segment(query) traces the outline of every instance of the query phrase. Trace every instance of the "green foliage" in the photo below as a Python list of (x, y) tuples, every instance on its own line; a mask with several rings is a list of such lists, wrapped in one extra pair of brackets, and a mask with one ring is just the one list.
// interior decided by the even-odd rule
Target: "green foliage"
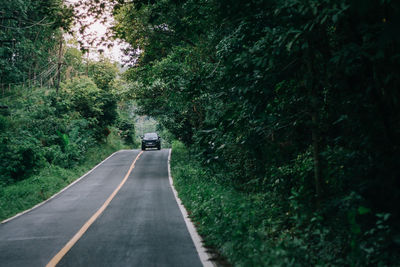
[[(51, 89), (37, 89), (31, 92), (18, 88), (23, 96), (28, 93), (27, 97), (16, 96), (4, 100), (11, 111), (10, 115), (0, 116), (0, 127), (4, 129), (0, 134), (0, 184), (7, 185), (25, 179), (39, 171), (48, 164), (56, 165), (62, 168), (72, 168), (81, 162), (89, 148), (98, 145), (98, 141), (105, 141), (110, 132), (110, 128), (118, 117), (116, 100), (112, 93), (99, 89), (91, 79), (84, 77), (82, 78), (75, 78), (64, 85), (58, 95)], [(134, 129), (130, 129), (130, 134), (134, 134)]]
[(138, 146), (138, 144), (136, 140), (135, 124), (133, 119), (128, 117), (129, 116), (123, 116), (125, 117), (120, 116), (117, 125), (119, 132), (120, 135), (126, 143), (128, 145), (134, 146)]
[[(0, 6), (0, 91), (1, 97), (0, 126), (0, 218), (2, 219), (30, 207), (52, 195), (70, 182), (79, 174), (112, 150), (120, 149), (123, 145), (119, 135), (120, 129), (113, 128), (119, 120), (119, 114), (126, 110), (118, 110), (117, 93), (122, 83), (118, 78), (118, 67), (105, 57), (98, 62), (87, 59), (86, 63), (81, 52), (77, 47), (77, 40), (70, 39), (67, 46), (63, 39), (63, 34), (71, 29), (73, 14), (73, 7), (62, 0), (49, 0), (29, 1), (1, 1)], [(135, 136), (135, 128), (125, 120), (120, 126), (130, 136)], [(62, 82), (60, 90), (53, 88), (59, 77)], [(128, 137), (124, 140), (132, 146), (132, 139)]]
[(117, 110), (117, 103), (115, 97), (111, 92), (100, 89), (96, 85), (90, 78), (84, 77), (76, 78), (65, 84), (64, 89), (61, 93), (59, 99), (68, 99), (69, 101), (63, 107), (67, 109), (77, 111), (84, 118), (89, 121), (92, 129), (95, 133), (97, 139), (103, 138), (107, 133), (106, 127), (113, 124), (117, 118), (118, 115)]
[(64, 59), (65, 65), (68, 67), (64, 68), (63, 67), (63, 72), (62, 76), (64, 81), (68, 80), (72, 80), (74, 78), (79, 76), (85, 72), (86, 70), (83, 60), (83, 55), (81, 51), (77, 48), (75, 47), (67, 46), (66, 51), (65, 49)]
[(306, 253), (307, 247), (301, 235), (296, 236), (292, 227), (287, 224), (290, 216), (281, 206), (276, 204), (276, 194), (248, 194), (220, 184), (211, 173), (201, 166), (199, 162), (190, 157), (189, 151), (180, 143), (174, 142), (173, 147), (171, 166), (174, 183), (184, 204), (188, 210), (191, 218), (197, 226), (200, 233), (205, 238), (205, 245), (216, 249), (235, 266), (304, 266), (312, 264), (312, 260)]
[[(309, 200), (304, 198), (306, 191), (293, 191), (289, 193), (290, 197), (281, 196), (283, 179), (274, 181), (274, 188), (264, 193), (251, 193), (240, 191), (226, 185), (207, 168), (202, 165), (182, 143), (174, 141), (172, 154), (171, 167), (174, 184), (192, 220), (205, 240), (205, 245), (215, 250), (235, 266), (341, 266), (350, 264), (355, 266), (378, 265), (385, 265), (387, 261), (396, 262), (396, 257), (388, 254), (389, 244), (388, 239), (393, 238), (388, 222), (391, 214), (377, 214), (373, 216), (370, 209), (363, 206), (357, 206), (361, 199), (357, 194), (353, 193), (343, 198), (340, 208), (333, 214), (329, 215), (317, 213), (305, 214), (303, 205)], [(370, 229), (366, 230), (360, 222), (365, 219), (365, 215), (375, 222)], [(281, 169), (281, 174), (289, 174), (287, 170)], [(302, 170), (289, 171), (293, 175)], [(299, 159), (299, 168), (301, 163), (305, 159)], [(334, 228), (329, 224), (334, 222)]]
[[(143, 52), (132, 57), (133, 66), (126, 75), (131, 82), (130, 95), (139, 103), (139, 112), (157, 118), (166, 129), (185, 144), (219, 184), (250, 194), (272, 196), (264, 203), (267, 210), (269, 201), (290, 215), (276, 228), (297, 238), (282, 246), (279, 255), (295, 254), (293, 259), (301, 265), (390, 265), (399, 258), (399, 244), (384, 231), (375, 232), (377, 220), (375, 214), (390, 214), (385, 224), (391, 236), (398, 236), (399, 210), (396, 203), (400, 202), (399, 186), (400, 120), (399, 70), (400, 40), (396, 31), (400, 25), (400, 4), (395, 1), (308, 0), (236, 1), (165, 1), (119, 1), (114, 10), (116, 19), (115, 34)], [(303, 262), (295, 256), (306, 254)]]
[(96, 62), (91, 62), (90, 66), (89, 67), (89, 75), (93, 80), (97, 86), (99, 88), (105, 91), (110, 91), (113, 86), (113, 84), (115, 81), (118, 71), (116, 64), (111, 62), (107, 59), (103, 57), (100, 61)]
[(55, 95), (43, 90), (39, 90), (27, 98), (19, 98), (10, 102), (9, 107), (12, 111), (12, 116), (6, 117), (8, 126), (6, 130), (2, 132), (0, 136), (1, 142), (1, 164), (0, 168), (1, 178), (1, 183), (9, 183), (27, 178), (32, 174), (40, 170), (47, 163), (54, 163), (63, 167), (75, 165), (80, 159), (80, 154), (87, 149), (88, 144), (84, 145), (82, 144), (90, 140), (73, 139), (69, 137), (69, 127), (74, 124), (74, 120), (69, 118), (64, 113), (64, 116), (59, 116), (58, 111), (54, 104)]
[(1, 177), (4, 182), (8, 182), (10, 179), (15, 180), (19, 180), (23, 177), (31, 174), (37, 171), (41, 167), (43, 166), (43, 157), (38, 140), (31, 136), (29, 132), (23, 131), (21, 137), (17, 138), (12, 138), (11, 140), (7, 140), (7, 138), (2, 138), (2, 162), (0, 167), (1, 173)]
[(72, 8), (66, 6), (62, 0), (27, 0), (25, 1), (1, 1), (0, 6), (0, 34), (1, 38), (0, 55), (0, 84), (5, 85), (24, 82), (26, 80), (35, 78), (41, 72), (48, 67), (49, 63), (55, 56), (62, 31), (60, 29), (69, 30), (72, 23), (73, 13)]
[(83, 77), (74, 79), (70, 82), (65, 85), (65, 90), (62, 90), (64, 94), (60, 96), (60, 99), (66, 98), (71, 100), (71, 109), (79, 112), (81, 116), (87, 119), (91, 119), (95, 120), (99, 118), (102, 114), (102, 109), (103, 103), (99, 100), (101, 96), (101, 91), (96, 85), (90, 78)]
[(124, 146), (117, 134), (114, 128), (108, 137), (106, 143), (90, 148), (81, 155), (84, 160), (72, 168), (64, 168), (54, 164), (48, 164), (36, 174), (28, 178), (8, 186), (0, 186), (0, 221), (1, 221), (29, 208), (47, 199), (78, 178), (92, 168), (102, 160), (115, 151), (122, 149)]

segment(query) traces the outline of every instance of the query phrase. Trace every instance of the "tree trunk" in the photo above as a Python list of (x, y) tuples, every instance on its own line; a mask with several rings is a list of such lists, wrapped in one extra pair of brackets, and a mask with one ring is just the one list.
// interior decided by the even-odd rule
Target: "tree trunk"
[(57, 79), (56, 92), (57, 94), (59, 90), (61, 75), (60, 77), (61, 63), (62, 65), (61, 58), (62, 50), (63, 40), (62, 31), (61, 33), (60, 42), (58, 54), (58, 58), (57, 73)]
[(322, 198), (321, 168), (320, 145), (319, 122), (318, 116), (319, 104), (317, 90), (318, 82), (317, 84), (314, 69), (314, 61), (313, 54), (309, 44), (309, 48), (307, 52), (306, 61), (308, 75), (308, 79), (307, 84), (311, 105), (311, 117), (312, 125), (311, 129), (312, 135), (313, 159), (314, 163), (314, 180), (316, 200), (316, 206), (318, 210), (321, 206)]
[(312, 128), (312, 137), (313, 149), (314, 171), (314, 179), (316, 196), (316, 200), (317, 208), (319, 209), (321, 205), (322, 197), (322, 189), (321, 176), (320, 155), (320, 137), (318, 129), (318, 122), (317, 113), (313, 112), (311, 116), (312, 116), (313, 127)]

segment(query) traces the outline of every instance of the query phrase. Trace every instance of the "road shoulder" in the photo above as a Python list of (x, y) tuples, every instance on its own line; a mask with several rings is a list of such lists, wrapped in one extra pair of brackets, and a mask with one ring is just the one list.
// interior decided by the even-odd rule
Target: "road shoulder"
[(173, 179), (171, 175), (171, 171), (170, 164), (171, 159), (172, 149), (169, 149), (168, 162), (168, 175), (170, 184), (176, 201), (184, 219), (187, 228), (195, 246), (203, 266), (208, 267), (214, 267), (217, 265), (211, 261), (212, 257), (207, 251), (203, 244), (204, 244), (203, 240), (197, 231), (193, 223), (189, 218), (188, 213), (186, 209), (183, 205), (173, 184)]

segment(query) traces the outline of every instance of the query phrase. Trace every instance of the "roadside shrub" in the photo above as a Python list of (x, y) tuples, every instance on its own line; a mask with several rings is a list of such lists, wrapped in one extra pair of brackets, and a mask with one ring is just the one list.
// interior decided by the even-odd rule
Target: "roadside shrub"
[(8, 121), (6, 117), (2, 115), (0, 115), (0, 131), (2, 131), (2, 132), (7, 129)]
[(74, 110), (79, 112), (81, 116), (87, 119), (92, 118), (97, 118), (101, 116), (103, 103), (99, 100), (101, 93), (101, 91), (91, 79), (86, 77), (74, 78), (71, 82), (68, 82), (64, 85), (61, 98), (66, 98), (70, 99), (70, 109)]
[[(10, 184), (27, 178), (48, 164), (52, 164), (65, 168), (72, 168), (81, 162), (89, 148), (98, 145), (99, 141), (105, 142), (107, 137), (110, 133), (109, 126), (113, 124), (118, 115), (116, 101), (111, 93), (101, 90), (87, 77), (75, 79), (64, 85), (62, 90), (57, 94), (51, 90), (41, 88), (28, 92), (25, 98), (24, 93), (14, 98), (6, 99), (5, 103), (9, 106), (9, 115), (0, 115), (0, 184)], [(134, 128), (130, 128), (130, 134), (134, 135)]]
[(44, 165), (44, 161), (43, 152), (40, 143), (37, 139), (30, 136), (29, 132), (24, 132), (23, 136), (15, 138), (10, 138), (4, 143), (4, 139), (1, 153), (2, 157), (0, 168), (0, 172), (2, 173), (4, 181), (9, 183), (10, 179), (16, 181), (21, 179), (34, 173)]
[(106, 127), (113, 124), (118, 117), (117, 108), (117, 102), (115, 96), (110, 92), (99, 89), (91, 79), (86, 77), (74, 78), (71, 82), (67, 82), (63, 87), (63, 90), (61, 98), (66, 98), (70, 100), (70, 103), (65, 108), (79, 112), (80, 116), (81, 116), (90, 122), (90, 127), (97, 140), (101, 140), (107, 136), (109, 132)]
[[(112, 132), (108, 138), (106, 143), (96, 145), (88, 149), (82, 156), (83, 160), (72, 168), (67, 169), (53, 164), (48, 164), (37, 173), (23, 180), (15, 182), (6, 186), (2, 185), (0, 179), (0, 221), (10, 217), (39, 203), (48, 198), (75, 180), (112, 153), (123, 148), (121, 141), (112, 129)], [(60, 153), (57, 150), (56, 154)]]
[(135, 129), (135, 125), (133, 120), (128, 118), (122, 118), (120, 117), (116, 125), (119, 130), (120, 135), (126, 143), (128, 145), (136, 145)]
[[(214, 249), (234, 266), (396, 266), (398, 256), (389, 252), (394, 249), (394, 243), (399, 243), (399, 238), (390, 226), (392, 218), (390, 213), (376, 213), (367, 207), (365, 199), (355, 192), (343, 193), (340, 197), (332, 198), (319, 212), (313, 212), (312, 196), (305, 198), (312, 190), (306, 186), (311, 176), (312, 164), (309, 152), (300, 155), (291, 165), (269, 170), (269, 179), (265, 179), (263, 192), (246, 192), (235, 188), (234, 184), (229, 185), (216, 176), (210, 169), (195, 157), (190, 156), (191, 152), (182, 143), (173, 142), (171, 167), (174, 184), (183, 203), (204, 239), (206, 246)], [(338, 156), (347, 154), (342, 150), (330, 152)], [(292, 179), (291, 185), (286, 183)]]

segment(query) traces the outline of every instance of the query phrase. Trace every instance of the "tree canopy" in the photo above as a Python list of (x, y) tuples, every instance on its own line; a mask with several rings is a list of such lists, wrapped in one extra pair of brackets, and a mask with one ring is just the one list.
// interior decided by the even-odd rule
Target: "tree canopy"
[(58, 47), (63, 31), (69, 31), (72, 24), (73, 16), (73, 9), (65, 5), (62, 0), (46, 0), (34, 1), (28, 0), (26, 1), (3, 1), (0, 5), (0, 84), (6, 85), (22, 83), (26, 80), (40, 80), (40, 76), (44, 76), (51, 65), (55, 64), (58, 52)]
[[(139, 104), (141, 112), (155, 117), (172, 133), (190, 147), (221, 182), (247, 192), (263, 192), (274, 196), (276, 206), (291, 213), (296, 220), (285, 220), (286, 227), (300, 229), (311, 221), (316, 211), (325, 219), (321, 222), (329, 229), (329, 238), (342, 244), (341, 251), (334, 254), (356, 265), (381, 263), (388, 264), (394, 259), (387, 256), (391, 248), (398, 247), (398, 230), (395, 226), (400, 214), (396, 203), (400, 203), (399, 184), (400, 114), (399, 106), (400, 5), (397, 1), (315, 0), (191, 1), (118, 1), (113, 9), (117, 22), (114, 28), (116, 36), (129, 42), (136, 53), (132, 59), (133, 67), (127, 72), (127, 78), (132, 81), (132, 92)], [(390, 234), (379, 231), (369, 235), (379, 219), (375, 214), (389, 214)], [(335, 221), (341, 221), (342, 227), (335, 227)], [(383, 244), (376, 241), (383, 236)], [(318, 242), (310, 237), (309, 242)]]
[[(120, 124), (122, 134), (131, 142), (134, 129), (127, 118), (118, 118), (116, 95), (138, 102), (138, 113), (152, 116), (177, 139), (183, 142), (209, 175), (221, 186), (259, 198), (257, 208), (269, 209), (274, 216), (265, 227), (277, 229), (288, 237), (283, 241), (286, 254), (301, 265), (389, 266), (400, 262), (400, 213), (397, 205), (400, 201), (400, 103), (399, 87), (400, 83), (400, 2), (393, 0), (195, 0), (143, 0), (77, 1), (75, 11), (61, 0), (3, 1), (0, 6), (0, 84), (8, 86), (29, 80), (36, 81), (53, 74), (56, 67), (64, 82), (59, 93), (20, 101), (24, 115), (13, 123), (8, 114), (0, 115), (0, 129), (10, 129), (8, 133), (0, 133), (2, 156), (0, 181), (5, 184), (23, 178), (45, 161), (62, 163), (66, 157), (77, 158), (87, 148), (81, 135), (90, 132), (86, 139), (101, 139), (111, 123)], [(115, 95), (117, 67), (107, 60), (96, 62), (84, 61), (82, 52), (75, 47), (67, 47), (62, 61), (63, 32), (70, 30), (73, 17), (80, 18), (82, 34), (88, 26), (84, 20), (91, 16), (104, 21), (111, 11), (115, 20), (112, 29), (113, 36), (129, 43), (130, 69), (123, 75), (131, 84)], [(257, 238), (263, 242), (266, 237), (262, 231)], [(49, 113), (49, 124), (40, 124)], [(27, 131), (19, 127), (29, 120)], [(280, 236), (276, 235), (271, 238), (277, 245)], [(15, 138), (9, 138), (9, 133), (17, 133)]]

